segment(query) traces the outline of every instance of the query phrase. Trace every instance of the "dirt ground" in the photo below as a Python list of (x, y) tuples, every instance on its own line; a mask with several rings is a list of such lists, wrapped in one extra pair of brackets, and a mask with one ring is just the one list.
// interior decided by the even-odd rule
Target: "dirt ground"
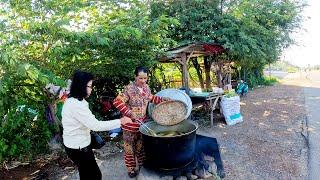
[(307, 153), (308, 149), (306, 137), (306, 116), (305, 112), (303, 88), (299, 86), (294, 85), (293, 81), (286, 81), (282, 84), (256, 89), (241, 99), (241, 110), (244, 121), (233, 126), (228, 126), (219, 120), (213, 128), (209, 128), (205, 124), (198, 133), (215, 137), (217, 138), (220, 145), (222, 157), (224, 163), (226, 174), (226, 178), (231, 180), (238, 179), (307, 179), (308, 172), (307, 169)]
[[(0, 180), (10, 180), (8, 179), (17, 180), (40, 180), (44, 179), (48, 180), (67, 179), (78, 179), (77, 173), (78, 175), (77, 169), (72, 162), (67, 156), (61, 148), (54, 150), (53, 154), (41, 155), (33, 162), (11, 162), (7, 164), (3, 164), (0, 173)], [(105, 135), (108, 133), (102, 133), (101, 136), (105, 137), (107, 141), (105, 146), (98, 150), (94, 150), (98, 164), (104, 161), (108, 161), (112, 157), (119, 155), (123, 152), (122, 143), (120, 139), (120, 136), (110, 140), (111, 139)], [(10, 169), (8, 170), (6, 169), (6, 165)], [(118, 157), (122, 159), (122, 155)], [(18, 167), (11, 168), (15, 166)]]
[[(272, 86), (257, 88), (252, 91), (245, 97), (241, 97), (241, 111), (244, 121), (241, 123), (231, 126), (227, 126), (222, 118), (217, 114), (214, 127), (210, 128), (210, 123), (207, 114), (200, 112), (194, 113), (195, 121), (199, 122), (200, 127), (198, 131), (199, 134), (216, 137), (220, 145), (221, 154), (225, 169), (226, 176), (225, 180), (244, 179), (307, 179), (307, 154), (308, 148), (306, 138), (306, 116), (305, 112), (303, 88), (293, 80), (288, 79), (280, 84)], [(70, 179), (66, 177), (76, 174), (76, 170), (68, 159), (61, 154), (49, 160), (44, 158), (41, 166), (41, 161), (24, 166), (20, 166), (9, 171), (2, 169), (0, 173), (0, 179)], [(119, 142), (110, 142), (100, 150), (96, 151), (96, 155), (101, 160), (106, 162), (110, 156), (122, 154), (122, 148)]]

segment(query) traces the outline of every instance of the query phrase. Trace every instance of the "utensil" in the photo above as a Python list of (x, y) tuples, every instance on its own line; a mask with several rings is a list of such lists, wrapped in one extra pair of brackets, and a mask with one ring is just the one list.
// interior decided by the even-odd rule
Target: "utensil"
[(142, 122), (140, 120), (136, 119), (135, 121), (137, 121), (141, 126), (143, 128), (153, 136), (157, 136), (157, 134), (155, 132)]

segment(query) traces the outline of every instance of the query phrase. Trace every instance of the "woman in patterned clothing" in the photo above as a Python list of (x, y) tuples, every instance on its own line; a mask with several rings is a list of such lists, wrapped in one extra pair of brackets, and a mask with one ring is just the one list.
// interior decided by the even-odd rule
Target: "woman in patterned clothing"
[(139, 130), (140, 124), (136, 120), (143, 122), (145, 122), (147, 118), (146, 112), (147, 110), (148, 102), (153, 102), (151, 103), (157, 104), (165, 100), (160, 97), (151, 94), (150, 88), (147, 84), (148, 76), (148, 70), (144, 67), (137, 67), (135, 71), (135, 81), (126, 86), (123, 92), (117, 96), (113, 103), (116, 108), (120, 111), (122, 115), (131, 118), (133, 122), (121, 125), (123, 130), (124, 146), (125, 155), (124, 156), (125, 163), (127, 167), (129, 177), (133, 178), (137, 175), (136, 164), (136, 157), (138, 162), (139, 167), (143, 164), (144, 158), (144, 154), (142, 136)]

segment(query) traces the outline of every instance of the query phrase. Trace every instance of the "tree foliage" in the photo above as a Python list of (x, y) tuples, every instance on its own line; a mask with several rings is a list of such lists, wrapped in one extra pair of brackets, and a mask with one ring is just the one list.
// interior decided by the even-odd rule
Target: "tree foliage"
[(214, 42), (222, 44), (224, 47), (229, 49), (229, 57), (232, 61), (236, 62), (236, 66), (241, 67), (242, 74), (246, 75), (240, 78), (254, 77), (258, 76), (261, 80), (263, 67), (269, 63), (275, 62), (279, 57), (283, 49), (293, 43), (290, 33), (294, 31), (299, 25), (301, 18), (300, 13), (304, 5), (304, 1), (284, 1), (262, 0), (238, 0), (234, 1), (210, 0), (195, 0), (191, 1), (183, 0), (174, 1), (170, 0), (154, 1), (151, 7), (153, 11), (152, 15), (156, 17), (162, 14), (177, 18), (180, 22), (180, 26), (174, 27), (170, 32), (169, 36), (180, 44), (187, 42), (197, 41)]
[[(76, 68), (92, 72), (100, 79), (112, 79), (110, 84), (95, 86), (103, 88), (109, 85), (113, 86), (112, 94), (116, 94), (116, 89), (133, 77), (133, 69), (138, 65), (152, 66), (155, 62), (155, 58), (162, 48), (174, 42), (166, 38), (169, 27), (179, 23), (174, 19), (163, 15), (153, 19), (149, 18), (148, 4), (141, 1), (121, 1), (117, 0), (105, 1), (88, 1), (82, 0), (62, 1), (58, 0), (48, 1), (26, 1), (1, 1), (0, 21), (1, 29), (0, 35), (1, 39), (0, 90), (1, 97), (0, 104), (0, 113), (2, 129), (1, 140), (0, 161), (4, 158), (11, 158), (19, 155), (20, 151), (16, 151), (16, 142), (22, 140), (29, 146), (20, 146), (27, 151), (38, 146), (32, 143), (29, 137), (35, 129), (44, 133), (37, 133), (44, 142), (48, 140), (48, 129), (44, 113), (45, 105), (50, 101), (43, 92), (45, 85), (49, 83), (65, 86), (63, 80), (69, 78)], [(8, 126), (8, 122), (14, 122), (14, 117), (22, 113), (14, 114), (17, 108), (22, 105), (38, 112), (37, 121), (41, 122), (41, 127), (35, 126), (32, 118), (21, 116), (21, 126)], [(30, 133), (24, 133), (23, 138), (17, 137), (15, 131), (21, 128), (31, 128)], [(2, 138), (10, 132), (12, 138)], [(104, 93), (102, 88), (97, 91)], [(12, 141), (16, 136), (19, 140)], [(43, 142), (39, 144), (46, 145)]]

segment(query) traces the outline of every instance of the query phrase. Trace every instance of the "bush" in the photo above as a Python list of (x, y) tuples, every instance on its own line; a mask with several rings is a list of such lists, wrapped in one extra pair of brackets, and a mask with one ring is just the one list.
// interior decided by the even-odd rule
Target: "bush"
[(278, 83), (278, 79), (276, 77), (270, 76), (272, 77), (264, 77), (264, 81), (263, 85), (264, 85), (268, 86), (273, 85), (277, 83)]
[(0, 162), (7, 160), (15, 159), (24, 160), (32, 158), (35, 154), (47, 151), (47, 143), (51, 136), (51, 134), (49, 130), (49, 126), (44, 116), (44, 109), (42, 109), (35, 114), (29, 111), (28, 108), (23, 108), (22, 110), (14, 109), (10, 109), (7, 115), (3, 119), (1, 123), (0, 140)]
[(294, 73), (298, 71), (298, 68), (294, 67), (288, 67), (287, 70), (288, 73)]
[(255, 87), (259, 85), (262, 85), (264, 81), (263, 76), (258, 76), (253, 73), (248, 73), (247, 77), (248, 75), (247, 81), (248, 85), (250, 88)]
[(52, 129), (46, 120), (45, 107), (52, 102), (44, 92), (43, 88), (50, 82), (57, 84), (60, 80), (53, 75), (42, 71), (35, 67), (27, 63), (23, 63), (12, 61), (1, 61), (4, 72), (0, 78), (0, 158), (0, 162), (15, 159), (23, 160), (32, 158), (36, 154), (47, 152), (48, 148), (48, 142), (51, 136), (50, 128)]
[(267, 85), (265, 86), (273, 85), (278, 82), (278, 79), (276, 77), (270, 76), (272, 77), (267, 76), (263, 76), (262, 69), (256, 68), (247, 70), (246, 73), (246, 80), (250, 88), (257, 87), (255, 86), (262, 85)]

